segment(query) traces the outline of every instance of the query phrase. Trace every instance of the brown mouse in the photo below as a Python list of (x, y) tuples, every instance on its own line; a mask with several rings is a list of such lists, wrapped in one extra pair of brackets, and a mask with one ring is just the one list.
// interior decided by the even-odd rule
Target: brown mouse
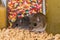
[(40, 31), (41, 32), (45, 30), (46, 28), (47, 21), (46, 20), (46, 16), (44, 14), (40, 13), (37, 13), (33, 15), (30, 19), (31, 24), (30, 25), (31, 31), (35, 31), (36, 32)]

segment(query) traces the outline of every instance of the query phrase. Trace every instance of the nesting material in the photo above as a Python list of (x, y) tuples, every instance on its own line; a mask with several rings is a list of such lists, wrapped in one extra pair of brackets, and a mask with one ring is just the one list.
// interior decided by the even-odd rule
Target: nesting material
[(0, 40), (60, 40), (60, 34), (56, 34), (54, 37), (53, 34), (49, 34), (45, 32), (43, 33), (39, 33), (31, 32), (28, 30), (21, 29), (17, 28), (13, 28), (7, 29), (9, 28), (5, 29), (5, 28), (1, 30), (0, 28)]

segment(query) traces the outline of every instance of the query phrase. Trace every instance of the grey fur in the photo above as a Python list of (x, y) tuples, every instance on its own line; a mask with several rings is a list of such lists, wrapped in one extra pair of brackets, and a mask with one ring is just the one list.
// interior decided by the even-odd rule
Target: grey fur
[(45, 15), (41, 13), (36, 13), (38, 14), (33, 15), (30, 20), (31, 22), (32, 27), (32, 31), (38, 32), (36, 31), (41, 31), (41, 32), (45, 30), (47, 25), (46, 16)]
[(45, 30), (46, 28), (47, 23), (46, 20), (46, 16), (45, 15), (41, 13), (36, 13), (38, 14), (35, 14), (31, 16), (26, 16), (20, 19), (18, 17), (17, 19), (13, 26), (14, 27), (16, 27), (16, 24), (18, 24), (17, 27), (25, 28), (30, 30), (31, 31), (35, 31), (36, 32), (40, 31), (41, 32)]

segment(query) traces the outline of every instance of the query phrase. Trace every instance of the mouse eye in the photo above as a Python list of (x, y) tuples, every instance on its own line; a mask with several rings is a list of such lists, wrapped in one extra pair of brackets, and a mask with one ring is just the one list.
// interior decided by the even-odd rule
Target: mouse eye
[(18, 26), (18, 24), (15, 25)]
[(33, 23), (34, 26), (37, 26), (37, 23)]

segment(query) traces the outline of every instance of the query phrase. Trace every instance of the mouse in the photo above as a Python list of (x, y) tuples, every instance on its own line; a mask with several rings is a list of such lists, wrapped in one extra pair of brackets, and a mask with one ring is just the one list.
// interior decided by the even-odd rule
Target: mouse
[(27, 16), (23, 16), (25, 17), (19, 18), (17, 15), (17, 20), (13, 23), (12, 27), (15, 28), (16, 27), (20, 28), (29, 29), (30, 21), (29, 17)]
[(33, 15), (30, 19), (31, 24), (30, 25), (31, 31), (37, 32), (41, 32), (45, 31), (47, 24), (46, 16), (42, 13), (37, 13)]

